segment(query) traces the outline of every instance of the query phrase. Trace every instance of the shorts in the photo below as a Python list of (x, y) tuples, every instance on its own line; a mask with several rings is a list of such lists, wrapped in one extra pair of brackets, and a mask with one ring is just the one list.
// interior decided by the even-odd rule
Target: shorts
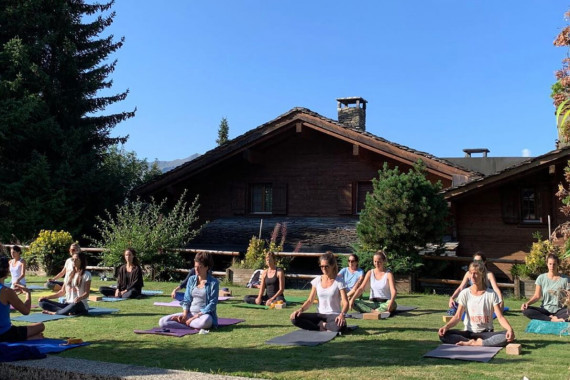
[(28, 330), (26, 326), (16, 326), (12, 325), (9, 330), (2, 334), (0, 334), (0, 342), (13, 342), (26, 341), (28, 336)]

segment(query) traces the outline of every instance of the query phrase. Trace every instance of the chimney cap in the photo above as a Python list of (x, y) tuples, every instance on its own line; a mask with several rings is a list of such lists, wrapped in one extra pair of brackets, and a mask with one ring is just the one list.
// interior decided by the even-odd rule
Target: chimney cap
[(483, 157), (487, 157), (487, 155), (490, 151), (489, 149), (485, 148), (467, 148), (462, 150), (465, 154), (465, 157), (471, 157), (471, 154), (476, 153), (482, 153), (483, 155)]
[(336, 100), (340, 103), (345, 104), (343, 105), (348, 106), (350, 104), (355, 104), (359, 103), (366, 104), (367, 102), (364, 98), (360, 97), (345, 97), (341, 98), (337, 98)]

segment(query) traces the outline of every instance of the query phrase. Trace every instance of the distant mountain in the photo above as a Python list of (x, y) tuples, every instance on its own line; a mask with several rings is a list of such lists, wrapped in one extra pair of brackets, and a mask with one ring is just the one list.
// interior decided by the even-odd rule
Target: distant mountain
[[(188, 157), (182, 159), (178, 159), (170, 161), (156, 161), (160, 170), (164, 173), (173, 169), (179, 166), (200, 156), (201, 155), (196, 153)], [(151, 165), (155, 162), (150, 162)]]

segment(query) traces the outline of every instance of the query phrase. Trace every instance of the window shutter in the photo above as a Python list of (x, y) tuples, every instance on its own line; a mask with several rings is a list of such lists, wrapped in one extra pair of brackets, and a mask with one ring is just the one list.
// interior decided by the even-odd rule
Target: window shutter
[(287, 215), (287, 183), (278, 183), (273, 185), (272, 190), (272, 214), (277, 215)]
[(509, 224), (517, 224), (521, 222), (520, 211), (520, 197), (518, 189), (514, 187), (508, 187), (501, 190), (501, 200), (502, 218), (504, 223)]
[(245, 184), (233, 184), (232, 187), (232, 211), (234, 215), (244, 215), (246, 208), (246, 193)]
[(343, 215), (352, 215), (354, 212), (353, 208), (352, 183), (350, 183), (343, 186), (338, 187), (338, 191), (337, 192), (338, 196), (337, 203), (337, 210), (338, 214)]

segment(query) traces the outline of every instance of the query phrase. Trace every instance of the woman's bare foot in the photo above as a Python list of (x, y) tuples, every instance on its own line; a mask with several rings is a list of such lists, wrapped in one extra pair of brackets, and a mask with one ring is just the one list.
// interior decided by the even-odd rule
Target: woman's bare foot
[(468, 341), (461, 341), (457, 343), (456, 344), (456, 345), (463, 346), (482, 346), (482, 339), (478, 338), (480, 339), (472, 339)]
[(550, 316), (551, 320), (551, 322), (564, 322), (566, 321), (562, 318), (559, 318), (555, 316)]
[(48, 310), (43, 310), (42, 313), (44, 314), (53, 315), (57, 314), (55, 312), (47, 311)]

